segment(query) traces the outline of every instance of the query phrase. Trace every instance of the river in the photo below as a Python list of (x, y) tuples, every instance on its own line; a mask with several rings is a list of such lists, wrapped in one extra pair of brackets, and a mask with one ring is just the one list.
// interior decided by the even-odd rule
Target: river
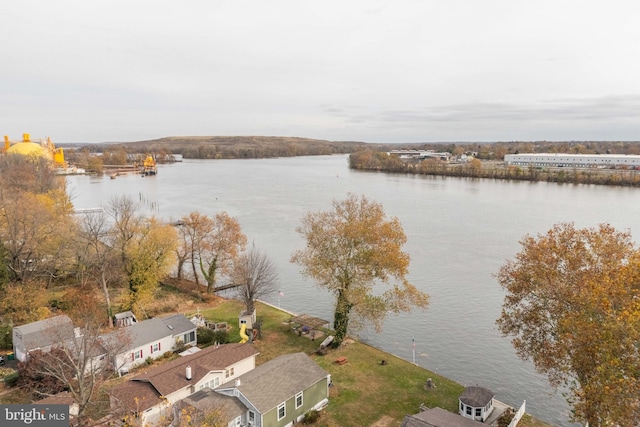
[(237, 218), (249, 240), (266, 253), (278, 267), (282, 296), (274, 295), (269, 302), (291, 311), (332, 320), (332, 300), (330, 295), (302, 277), (298, 266), (289, 262), (292, 251), (303, 247), (304, 242), (294, 230), (306, 212), (330, 209), (332, 200), (344, 198), (348, 192), (365, 196), (382, 204), (387, 215), (398, 217), (409, 240), (404, 248), (411, 256), (410, 281), (431, 296), (429, 310), (389, 317), (381, 334), (366, 329), (360, 336), (361, 340), (410, 361), (414, 358), (411, 340), (415, 339), (415, 360), (417, 364), (465, 385), (480, 385), (495, 391), (497, 399), (517, 407), (526, 399), (528, 413), (555, 425), (568, 427), (568, 407), (559, 392), (554, 393), (545, 378), (535, 373), (532, 365), (517, 358), (508, 338), (502, 337), (495, 326), (504, 295), (494, 276), (505, 260), (513, 258), (519, 249), (519, 240), (525, 235), (545, 232), (558, 222), (573, 222), (580, 228), (608, 222), (618, 229), (634, 232), (640, 215), (639, 190), (631, 188), (415, 176), (349, 170), (346, 155), (248, 160), (187, 160), (169, 165), (160, 165), (157, 176), (122, 175), (113, 180), (108, 177), (74, 176), (67, 177), (67, 189), (76, 208), (92, 208), (107, 205), (114, 195), (128, 195), (141, 203), (141, 213), (153, 214), (168, 220), (176, 219), (194, 210), (210, 216), (222, 210)]

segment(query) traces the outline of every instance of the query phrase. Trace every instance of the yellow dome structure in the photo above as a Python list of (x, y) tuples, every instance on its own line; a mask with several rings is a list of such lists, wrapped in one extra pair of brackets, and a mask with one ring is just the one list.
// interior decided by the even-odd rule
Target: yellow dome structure
[(19, 142), (9, 147), (6, 151), (9, 154), (34, 155), (46, 156), (44, 147), (37, 143), (28, 141), (22, 141), (24, 142)]
[(30, 134), (24, 133), (22, 142), (16, 142), (12, 145), (8, 136), (4, 136), (4, 152), (8, 154), (18, 154), (28, 156), (42, 156), (48, 158), (54, 162), (57, 167), (65, 167), (66, 165), (62, 148), (56, 149), (54, 145), (49, 138), (45, 141), (39, 143), (31, 141)]

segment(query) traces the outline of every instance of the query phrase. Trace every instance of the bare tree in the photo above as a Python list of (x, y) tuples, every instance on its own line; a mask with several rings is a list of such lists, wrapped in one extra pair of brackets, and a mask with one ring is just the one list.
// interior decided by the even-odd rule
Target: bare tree
[(109, 223), (107, 216), (102, 212), (98, 213), (90, 213), (85, 215), (80, 222), (80, 231), (78, 234), (78, 240), (80, 252), (78, 255), (78, 261), (82, 269), (86, 269), (95, 272), (96, 280), (102, 289), (105, 299), (107, 311), (107, 316), (109, 320), (109, 326), (113, 326), (111, 302), (109, 292), (109, 286), (112, 281), (116, 279), (121, 269), (117, 266), (118, 260), (114, 243), (114, 230)]
[(106, 209), (107, 214), (113, 219), (113, 227), (115, 231), (115, 244), (119, 252), (123, 265), (129, 264), (128, 261), (127, 249), (130, 241), (134, 238), (141, 222), (142, 218), (137, 211), (137, 207), (133, 200), (127, 196), (115, 196), (110, 202), (109, 206)]
[(253, 245), (249, 250), (241, 254), (235, 266), (233, 274), (233, 283), (238, 284), (238, 297), (245, 305), (247, 312), (252, 312), (254, 308), (254, 303), (256, 300), (276, 292), (278, 276), (275, 264), (261, 251)]

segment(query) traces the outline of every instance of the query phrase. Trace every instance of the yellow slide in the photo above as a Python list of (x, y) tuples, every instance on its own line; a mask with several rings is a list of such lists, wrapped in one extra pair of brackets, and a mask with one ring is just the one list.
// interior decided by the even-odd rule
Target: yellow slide
[(239, 333), (241, 339), (240, 343), (245, 343), (247, 342), (249, 338), (247, 334), (246, 333), (246, 324), (243, 323), (241, 326)]

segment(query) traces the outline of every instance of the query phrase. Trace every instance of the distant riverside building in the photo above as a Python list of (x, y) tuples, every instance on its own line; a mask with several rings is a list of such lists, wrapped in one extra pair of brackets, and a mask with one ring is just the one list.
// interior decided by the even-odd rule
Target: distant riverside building
[(425, 159), (432, 158), (441, 160), (448, 161), (452, 153), (446, 152), (436, 152), (432, 150), (393, 150), (387, 153), (388, 155), (395, 156), (406, 159)]
[(612, 168), (624, 166), (635, 168), (640, 167), (640, 155), (600, 154), (575, 154), (553, 153), (529, 153), (525, 154), (511, 154), (505, 155), (504, 161), (506, 165), (523, 166), (541, 166), (564, 167), (573, 167), (586, 168), (590, 167), (605, 168)]

